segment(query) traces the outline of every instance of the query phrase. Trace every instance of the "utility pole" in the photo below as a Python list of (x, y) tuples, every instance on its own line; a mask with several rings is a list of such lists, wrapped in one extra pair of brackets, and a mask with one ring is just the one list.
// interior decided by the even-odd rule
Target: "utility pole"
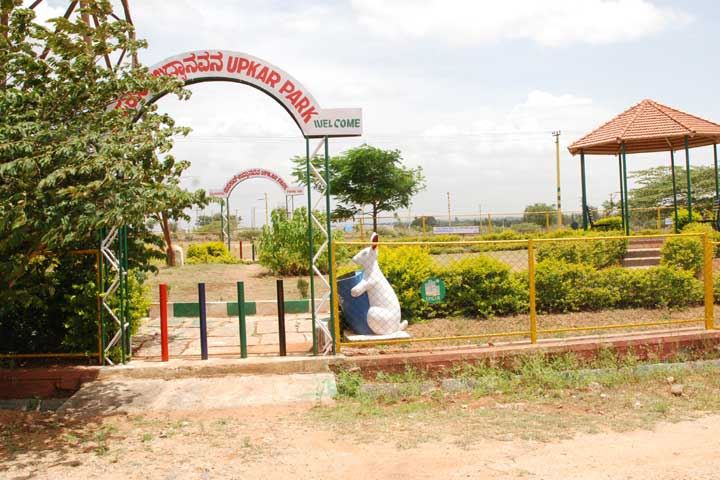
[(560, 152), (559, 137), (562, 132), (558, 130), (551, 133), (555, 137), (556, 153), (556, 170), (557, 192), (557, 226), (559, 229), (562, 225), (561, 193), (560, 174)]
[(450, 192), (447, 192), (447, 198), (448, 218), (448, 226), (451, 226), (451, 207)]
[(256, 207), (254, 206), (252, 206), (252, 210), (251, 227), (252, 230), (255, 230), (256, 226)]

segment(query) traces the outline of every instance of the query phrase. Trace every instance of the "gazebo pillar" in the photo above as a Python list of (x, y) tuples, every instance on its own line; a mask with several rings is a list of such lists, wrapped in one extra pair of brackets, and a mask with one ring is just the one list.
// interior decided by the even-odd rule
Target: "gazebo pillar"
[(585, 159), (584, 152), (582, 149), (580, 152), (581, 180), (582, 194), (582, 222), (584, 230), (588, 230), (588, 224), (589, 222), (587, 208), (586, 176), (585, 167)]
[(718, 177), (718, 163), (717, 144), (715, 143), (713, 144), (714, 162), (714, 175), (715, 183), (716, 199), (717, 203), (720, 199), (720, 187)]
[(620, 196), (620, 214), (622, 220), (622, 224), (623, 232), (625, 229), (625, 212), (624, 208), (625, 202), (625, 194), (623, 184), (623, 176), (622, 161), (622, 157), (619, 152), (618, 157), (619, 174)]
[(629, 204), (629, 195), (627, 183), (627, 164), (625, 146), (624, 141), (621, 144), (621, 150), (623, 169), (623, 184), (625, 195), (624, 209), (625, 211), (625, 233), (628, 237), (630, 234), (630, 227)]
[(671, 147), (670, 153), (671, 157), (671, 165), (672, 185), (673, 191), (674, 219), (675, 219), (674, 223), (674, 227), (675, 233), (678, 233), (678, 217), (677, 194), (676, 179), (675, 170), (674, 151)]
[(686, 162), (687, 182), (687, 193), (688, 215), (688, 223), (692, 222), (692, 197), (691, 176), (690, 167), (688, 138), (687, 134), (684, 138), (685, 158)]

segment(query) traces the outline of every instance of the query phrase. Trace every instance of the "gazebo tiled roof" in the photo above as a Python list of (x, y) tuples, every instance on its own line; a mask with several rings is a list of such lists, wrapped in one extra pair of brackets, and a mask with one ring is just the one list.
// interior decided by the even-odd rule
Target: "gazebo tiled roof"
[(720, 125), (666, 106), (646, 98), (636, 105), (623, 112), (611, 120), (570, 145), (568, 149), (573, 156), (582, 151), (586, 154), (611, 155), (620, 153), (621, 143), (625, 143), (625, 150), (627, 154), (676, 150), (684, 148), (684, 138), (688, 136), (688, 146), (692, 148), (720, 143)]

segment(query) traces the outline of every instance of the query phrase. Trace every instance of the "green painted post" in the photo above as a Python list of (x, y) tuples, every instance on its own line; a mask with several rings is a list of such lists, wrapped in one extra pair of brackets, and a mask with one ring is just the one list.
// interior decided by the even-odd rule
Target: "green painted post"
[(336, 341), (335, 336), (334, 309), (333, 307), (334, 303), (335, 287), (333, 267), (333, 260), (332, 249), (334, 248), (333, 243), (331, 221), (331, 210), (330, 199), (331, 191), (330, 184), (329, 161), (329, 152), (328, 137), (324, 136), (324, 165), (325, 169), (324, 173), (325, 181), (326, 224), (328, 238), (328, 278), (330, 286), (330, 294), (329, 298), (330, 312), (330, 319), (328, 327), (331, 333), (333, 354), (335, 354)]
[(626, 236), (630, 236), (630, 228), (629, 205), (629, 193), (627, 183), (627, 164), (625, 147), (624, 142), (621, 145), (621, 150), (623, 162), (623, 184), (625, 195), (625, 206), (624, 204), (626, 221), (625, 222), (625, 232)]
[(224, 202), (221, 198), (220, 203), (220, 221), (221, 225), (220, 238), (221, 242), (225, 243), (224, 224)]
[(128, 228), (127, 224), (124, 228), (123, 243), (123, 256), (125, 281), (124, 282), (124, 325), (128, 325), (123, 332), (125, 340), (126, 361), (129, 361), (132, 355), (131, 338), (129, 325), (130, 321), (129, 304), (129, 282), (128, 284), (129, 260), (128, 233)]
[(237, 285), (238, 314), (239, 322), (240, 347), (241, 353), (241, 358), (247, 358), (248, 355), (247, 348), (246, 319), (244, 283), (238, 280)]
[(582, 222), (584, 230), (588, 230), (588, 226), (587, 203), (586, 183), (585, 160), (584, 152), (582, 149), (580, 152), (581, 176), (582, 198)]
[(625, 196), (623, 184), (622, 156), (618, 153), (619, 176), (620, 192), (620, 209), (622, 224), (623, 232), (625, 229), (625, 212), (624, 207), (625, 201), (624, 196)]
[(718, 163), (717, 144), (715, 143), (713, 144), (714, 162), (714, 171), (716, 198), (717, 202), (720, 198), (720, 187), (718, 177)]
[(685, 157), (686, 161), (687, 183), (687, 192), (688, 214), (688, 222), (692, 222), (692, 197), (691, 176), (690, 167), (688, 138), (687, 134), (684, 139)]
[(227, 247), (229, 252), (232, 251), (231, 247), (232, 229), (232, 225), (230, 211), (230, 205), (229, 201), (230, 197), (228, 194), (225, 204), (226, 206), (227, 228)]
[(679, 221), (678, 212), (677, 191), (676, 180), (675, 167), (674, 152), (671, 147), (670, 153), (671, 155), (671, 171), (673, 191), (674, 211), (674, 230), (676, 234), (680, 230), (678, 229)]
[(120, 332), (119, 340), (121, 349), (121, 363), (126, 363), (126, 349), (124, 324), (125, 314), (124, 316), (125, 306), (124, 284), (127, 278), (123, 275), (124, 267), (123, 256), (124, 248), (124, 244), (123, 240), (124, 236), (124, 225), (119, 230), (117, 239), (118, 247), (118, 270), (119, 282), (117, 291), (119, 296), (119, 303), (118, 316)]
[(314, 355), (318, 355), (318, 348), (316, 327), (315, 296), (313, 262), (314, 250), (312, 218), (312, 204), (311, 197), (312, 183), (310, 171), (310, 152), (309, 139), (306, 138), (306, 168), (308, 223), (309, 272), (310, 294), (310, 307), (312, 322), (313, 351)]
[(98, 281), (97, 290), (100, 297), (99, 308), (99, 330), (100, 340), (99, 344), (101, 349), (100, 354), (100, 364), (101, 366), (105, 365), (105, 325), (104, 327), (105, 315), (102, 303), (102, 295), (104, 294), (105, 286), (105, 277), (104, 270), (105, 260), (102, 251), (102, 242), (106, 235), (105, 229), (101, 227), (98, 249)]

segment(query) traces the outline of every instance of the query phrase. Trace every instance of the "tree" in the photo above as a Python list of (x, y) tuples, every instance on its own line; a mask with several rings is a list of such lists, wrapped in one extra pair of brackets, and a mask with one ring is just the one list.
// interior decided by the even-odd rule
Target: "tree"
[[(168, 116), (158, 114), (154, 106), (147, 107), (141, 121), (136, 122), (128, 111), (109, 108), (119, 99), (140, 91), (168, 91), (186, 99), (188, 95), (178, 80), (166, 77), (153, 77), (146, 68), (123, 63), (116, 68), (107, 68), (102, 59), (126, 50), (126, 58), (132, 58), (146, 42), (135, 40), (131, 24), (114, 19), (110, 3), (105, 0), (85, 0), (78, 17), (51, 19), (49, 27), (34, 21), (34, 11), (20, 7), (20, 0), (0, 0), (0, 15), (8, 20), (8, 27), (0, 26), (0, 309), (21, 312), (25, 315), (44, 314), (43, 291), (70, 288), (72, 280), (56, 281), (57, 266), (75, 249), (96, 248), (100, 229), (127, 224), (131, 232), (130, 247), (143, 249), (160, 238), (149, 233), (146, 220), (154, 214), (163, 223), (182, 216), (184, 208), (204, 200), (204, 193), (190, 194), (179, 187), (180, 174), (190, 165), (169, 155), (173, 136), (188, 133)], [(136, 267), (148, 268), (148, 254), (133, 253)], [(88, 280), (76, 270), (71, 270), (79, 284)], [(82, 16), (94, 19), (92, 26), (82, 20)]]
[[(331, 192), (342, 204), (338, 205), (333, 214), (336, 219), (350, 218), (359, 213), (365, 213), (361, 207), (369, 205), (373, 223), (373, 229), (377, 231), (377, 218), (379, 213), (392, 211), (402, 208), (407, 208), (413, 196), (426, 187), (421, 167), (407, 168), (402, 165), (402, 158), (399, 150), (385, 150), (364, 144), (329, 160), (329, 167)], [(305, 157), (294, 157), (293, 175), (299, 183), (306, 185), (305, 164)], [(324, 172), (323, 160), (317, 157), (312, 160), (317, 169)], [(315, 186), (320, 182), (314, 181)]]
[(423, 226), (428, 227), (433, 227), (438, 225), (437, 219), (433, 216), (422, 216), (418, 217), (415, 217), (411, 223), (411, 226), (416, 227), (422, 228)]
[(553, 222), (557, 211), (554, 206), (543, 203), (535, 203), (525, 207), (523, 217), (523, 222), (528, 223), (533, 223), (545, 227), (548, 220), (547, 216), (550, 215), (550, 222)]
[[(634, 179), (637, 187), (630, 191), (630, 208), (652, 208), (658, 206), (673, 206), (672, 172), (671, 168), (662, 166), (633, 172), (630, 176)], [(711, 207), (715, 194), (714, 167), (705, 166), (691, 166), (692, 194), (693, 202), (706, 207)], [(686, 169), (675, 167), (677, 197), (679, 204), (687, 204), (687, 180)]]

